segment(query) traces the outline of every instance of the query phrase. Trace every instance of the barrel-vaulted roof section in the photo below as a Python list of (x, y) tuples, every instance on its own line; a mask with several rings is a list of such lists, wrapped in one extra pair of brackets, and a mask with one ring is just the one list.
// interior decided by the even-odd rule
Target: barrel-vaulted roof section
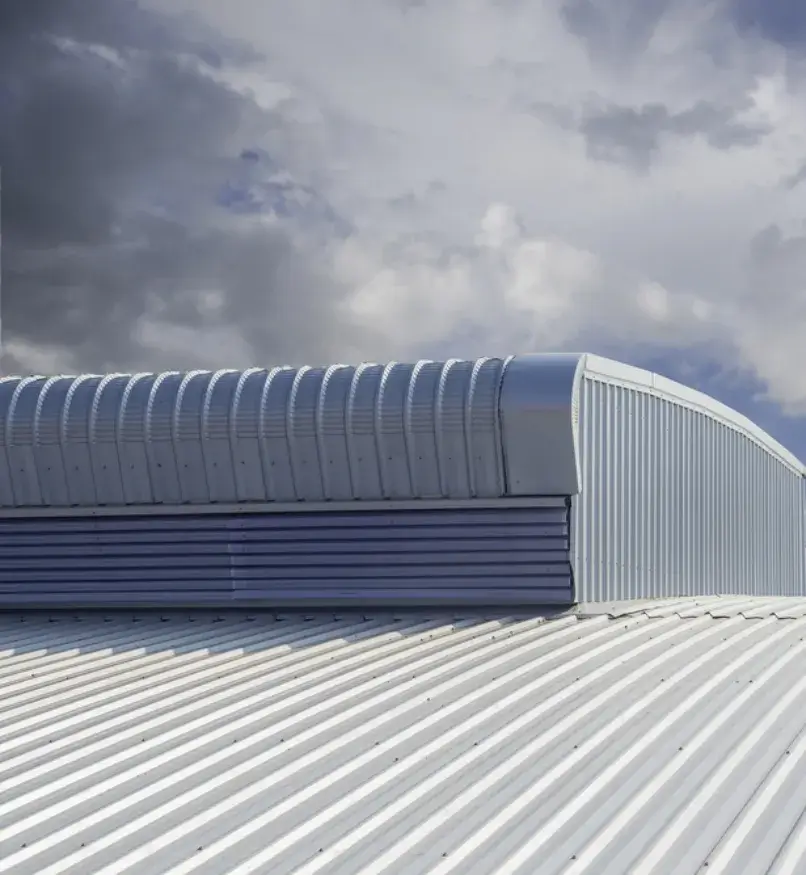
[[(0, 504), (2, 508), (137, 506), (497, 498), (513, 495), (569, 495), (579, 490), (570, 405), (581, 357), (565, 356), (515, 362), (511, 358), (290, 368), (41, 377), (0, 378)], [(536, 458), (536, 447), (547, 451)]]
[(588, 354), (543, 354), (500, 358), (313, 367), (101, 375), (0, 377), (0, 509), (139, 507), (270, 504), (485, 499), (574, 495), (582, 489), (577, 431), (579, 388), (583, 378), (617, 382), (702, 411), (745, 435), (791, 468), (803, 473), (801, 462), (749, 420), (707, 396), (649, 372)]

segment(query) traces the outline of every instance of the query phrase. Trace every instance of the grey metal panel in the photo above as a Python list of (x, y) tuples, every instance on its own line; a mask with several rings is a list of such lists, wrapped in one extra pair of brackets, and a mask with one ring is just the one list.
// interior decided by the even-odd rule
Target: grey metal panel
[(299, 371), (284, 369), (274, 369), (267, 374), (258, 412), (259, 436), (266, 494), (269, 500), (292, 501), (298, 498), (294, 473), (293, 448), (289, 445), (293, 435), (294, 411), (291, 404)]
[(66, 481), (68, 503), (73, 506), (95, 504), (98, 500), (90, 448), (91, 440), (90, 436), (92, 404), (103, 378), (89, 375), (77, 377), (69, 387), (62, 406), (60, 428), (58, 440), (63, 454), (63, 463)]
[(130, 381), (128, 375), (118, 374), (110, 374), (103, 377), (97, 386), (90, 404), (89, 442), (91, 446), (89, 453), (92, 470), (92, 478), (98, 505), (122, 505), (126, 503), (126, 494), (124, 488), (124, 467), (120, 444), (120, 416), (122, 409), (122, 400)]
[(413, 477), (409, 468), (405, 437), (404, 416), (404, 405), (414, 366), (395, 362), (385, 366), (381, 377), (376, 408), (376, 425), (377, 457), (383, 495), (400, 499), (411, 495)]
[(202, 452), (206, 479), (209, 489), (209, 501), (215, 503), (225, 502), (238, 492), (233, 445), (231, 438), (231, 421), (235, 419), (232, 414), (236, 392), (239, 384), (241, 372), (232, 370), (221, 370), (212, 375), (207, 385), (203, 400), (201, 431)]
[(233, 533), (232, 568), (235, 597), (279, 602), (316, 603), (475, 604), (570, 604), (573, 600), (569, 553), (568, 511), (563, 501), (553, 507), (533, 508), (395, 511), (368, 513), (244, 516)]
[(577, 354), (519, 356), (509, 361), (500, 399), (503, 424), (503, 450), (506, 461), (508, 495), (574, 495), (580, 490), (577, 417), (578, 391), (585, 357)]
[[(34, 451), (35, 444), (34, 423), (38, 399), (42, 388), (47, 382), (47, 378), (33, 376), (10, 381), (13, 389), (6, 399), (4, 437), (9, 466), (11, 471), (11, 483), (15, 506), (35, 506), (45, 504), (40, 485), (40, 476)], [(10, 385), (4, 380), (4, 385)]]
[(804, 473), (803, 463), (788, 450), (748, 418), (718, 401), (698, 391), (657, 374), (615, 361), (591, 354), (583, 354), (584, 374), (615, 384), (641, 390), (697, 411), (707, 413), (709, 417), (742, 434), (752, 442), (761, 445), (773, 456), (796, 472)]
[(2, 508), (155, 506), (169, 508), (187, 504), (308, 501), (447, 500), (569, 494), (578, 489), (576, 431), (577, 357), (546, 355), (511, 359), (375, 364), (231, 371), (11, 379), (2, 381), (3, 460), (9, 471), (0, 499)]
[(350, 500), (354, 493), (351, 476), (351, 464), (348, 439), (347, 412), (349, 395), (354, 369), (343, 365), (334, 365), (327, 369), (323, 377), (321, 391), (316, 407), (318, 449), (322, 467), (323, 494), (333, 501)]
[(269, 375), (261, 369), (250, 369), (243, 372), (238, 379), (231, 410), (227, 414), (230, 418), (230, 437), (232, 445), (233, 461), (236, 479), (235, 490), (238, 501), (256, 501), (265, 500), (270, 493), (265, 484), (260, 427), (260, 412), (263, 408), (263, 389), (270, 385)]
[(121, 399), (118, 414), (118, 452), (125, 504), (151, 504), (156, 503), (155, 487), (152, 483), (147, 454), (147, 423), (146, 414), (152, 389), (158, 377), (153, 374), (142, 373), (133, 375), (126, 385)]
[[(145, 444), (147, 467), (146, 475), (150, 481), (155, 504), (183, 504), (178, 474), (179, 462), (177, 455), (178, 447), (174, 437), (178, 407), (178, 393), (185, 384), (186, 375), (178, 372), (167, 372), (157, 376), (151, 386), (145, 413)], [(196, 409), (196, 414), (199, 418), (202, 410)], [(201, 472), (197, 470), (193, 473), (198, 477)]]
[(17, 505), (14, 486), (13, 456), (9, 454), (11, 418), (13, 400), (18, 387), (21, 381), (20, 377), (0, 377), (0, 507), (13, 507)]
[(805, 595), (803, 514), (804, 508), (803, 476), (788, 459), (754, 435), (707, 411), (652, 389), (586, 373), (582, 381), (580, 412), (582, 491), (575, 499), (572, 532), (578, 597), (586, 602), (706, 594)]
[(229, 535), (227, 522), (219, 519), (199, 520), (178, 517), (172, 520), (149, 518), (145, 521), (128, 519), (0, 521), (0, 607), (18, 604), (37, 606), (185, 604), (206, 603), (226, 604), (231, 596), (231, 580), (228, 551)]
[[(356, 368), (352, 378), (346, 417), (350, 467), (354, 493), (368, 499), (379, 499), (384, 497), (380, 465), (378, 460), (376, 411), (379, 407), (379, 389), (384, 370), (382, 366), (365, 363)], [(420, 489), (419, 478), (414, 478)], [(430, 493), (426, 491), (422, 494), (427, 497)], [(432, 488), (426, 483), (425, 490)]]
[(291, 514), (205, 515), (0, 520), (0, 608), (20, 604), (39, 606), (172, 605), (254, 603), (274, 605), (397, 604), (569, 604), (573, 603), (568, 512), (565, 500), (532, 507), (401, 510), (303, 512)]
[(275, 873), (279, 875), (493, 875), (591, 875), (653, 872), (657, 875), (800, 873), (806, 868), (806, 681), (806, 604), (803, 599), (744, 599), (677, 600), (588, 618), (462, 611), (261, 613), (256, 611), (18, 614), (0, 616), (0, 859), (5, 870), (22, 875)]
[(487, 498), (506, 495), (499, 401), (506, 363), (498, 358), (434, 363), (258, 369), (232, 371), (10, 379), (2, 382), (3, 460), (9, 471), (1, 497), (3, 507), (45, 507), (145, 505), (167, 506), (201, 503)]
[(68, 492), (64, 458), (62, 454), (62, 442), (63, 436), (60, 431), (64, 406), (70, 389), (76, 378), (68, 377), (51, 377), (42, 385), (37, 397), (34, 414), (34, 457), (39, 475), (39, 483), (43, 504), (63, 506), (71, 504)]
[(184, 375), (178, 389), (172, 412), (172, 447), (176, 461), (178, 488), (181, 503), (206, 503), (211, 500), (212, 490), (208, 478), (208, 468), (205, 458), (204, 415), (208, 389), (217, 374), (201, 371), (194, 371)]

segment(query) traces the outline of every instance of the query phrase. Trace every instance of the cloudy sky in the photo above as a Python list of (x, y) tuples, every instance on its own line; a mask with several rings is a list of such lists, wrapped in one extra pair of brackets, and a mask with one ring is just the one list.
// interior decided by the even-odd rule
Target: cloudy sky
[(550, 349), (589, 349), (645, 365), (702, 388), (745, 411), (806, 457), (806, 385), (802, 350), (806, 334), (806, 4), (795, 0), (227, 0), (5, 0), (0, 6), (0, 162), (2, 173), (4, 369), (20, 371), (154, 369), (491, 354)]

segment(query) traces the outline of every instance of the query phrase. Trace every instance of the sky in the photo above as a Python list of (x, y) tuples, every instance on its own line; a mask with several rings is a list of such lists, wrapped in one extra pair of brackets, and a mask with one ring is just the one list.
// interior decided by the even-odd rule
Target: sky
[(3, 372), (154, 370), (495, 355), (548, 350), (588, 350), (646, 366), (714, 395), (745, 412), (806, 459), (806, 379), (802, 365), (806, 320), (806, 6), (795, 0), (296, 0), (5, 0), (0, 6), (0, 164), (2, 168)]

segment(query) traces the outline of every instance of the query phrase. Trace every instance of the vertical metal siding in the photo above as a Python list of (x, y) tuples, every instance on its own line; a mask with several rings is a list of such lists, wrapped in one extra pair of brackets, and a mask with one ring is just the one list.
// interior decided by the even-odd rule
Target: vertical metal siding
[(571, 604), (573, 600), (567, 501), (555, 500), (531, 507), (401, 510), (337, 512), (333, 511), (227, 515), (202, 515), (0, 520), (0, 606), (216, 605), (260, 603), (268, 605), (411, 604)]
[(801, 512), (798, 529), (799, 535), (804, 548), (801, 552), (800, 560), (802, 579), (804, 582), (804, 586), (806, 586), (806, 475), (801, 479)]
[(806, 494), (803, 475), (742, 432), (703, 412), (654, 393), (585, 375), (581, 385), (580, 416), (583, 480), (582, 493), (574, 499), (572, 534), (578, 600), (600, 601), (702, 594), (804, 595), (804, 514)]

